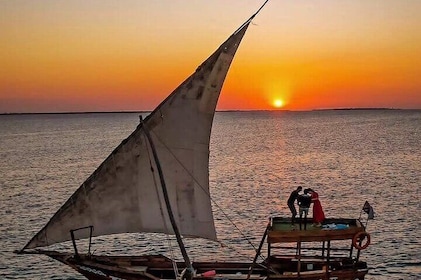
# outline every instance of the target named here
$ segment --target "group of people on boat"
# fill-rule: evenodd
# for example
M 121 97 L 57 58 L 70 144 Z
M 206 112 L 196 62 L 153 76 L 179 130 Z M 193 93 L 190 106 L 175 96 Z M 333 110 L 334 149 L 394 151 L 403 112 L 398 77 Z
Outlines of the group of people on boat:
M 295 205 L 296 201 L 299 208 L 299 213 L 300 221 L 299 225 L 301 231 L 302 227 L 302 222 L 304 222 L 304 229 L 306 229 L 307 223 L 307 218 L 311 204 L 313 204 L 312 215 L 313 226 L 320 227 L 325 218 L 322 206 L 320 202 L 318 193 L 310 188 L 303 189 L 300 185 L 296 190 L 292 191 L 288 199 L 287 203 L 292 215 L 291 219 L 292 225 L 296 226 L 295 225 L 296 220 L 297 212 Z M 300 192 L 303 190 L 303 193 Z

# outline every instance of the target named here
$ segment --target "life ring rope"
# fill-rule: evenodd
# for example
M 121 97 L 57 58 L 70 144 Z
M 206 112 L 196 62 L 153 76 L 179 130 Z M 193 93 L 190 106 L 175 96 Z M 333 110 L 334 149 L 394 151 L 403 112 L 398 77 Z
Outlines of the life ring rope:
M 370 234 L 364 231 L 362 231 L 355 234 L 352 240 L 352 244 L 355 248 L 359 250 L 363 250 L 367 248 L 370 244 L 371 240 L 371 238 Z M 365 244 L 361 244 L 361 242 L 364 238 L 368 239 L 366 240 Z

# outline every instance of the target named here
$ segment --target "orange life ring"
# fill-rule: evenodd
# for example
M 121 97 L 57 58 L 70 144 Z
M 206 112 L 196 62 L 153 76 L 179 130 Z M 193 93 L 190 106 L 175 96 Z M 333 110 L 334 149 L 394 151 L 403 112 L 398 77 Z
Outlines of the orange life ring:
M 353 238 L 352 243 L 355 248 L 359 250 L 363 250 L 367 248 L 370 244 L 371 239 L 370 234 L 364 231 L 363 231 L 356 233 Z M 361 242 L 364 238 L 368 238 L 367 239 L 366 243 L 362 245 L 360 244 Z

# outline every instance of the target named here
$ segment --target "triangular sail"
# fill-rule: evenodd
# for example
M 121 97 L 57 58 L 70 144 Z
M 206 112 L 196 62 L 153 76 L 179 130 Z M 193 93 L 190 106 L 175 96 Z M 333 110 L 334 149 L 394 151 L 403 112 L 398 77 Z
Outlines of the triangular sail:
M 215 110 L 222 86 L 236 51 L 253 16 L 232 35 L 187 79 L 171 94 L 143 121 L 143 125 L 148 129 L 154 142 L 163 171 L 173 212 L 182 235 L 216 239 L 216 233 L 213 218 L 209 193 L 209 148 L 210 134 Z M 152 158 L 150 146 L 140 125 L 128 138 L 124 140 L 56 213 L 46 225 L 31 240 L 24 249 L 46 246 L 71 239 L 70 230 L 90 226 L 94 227 L 93 236 L 133 232 L 156 232 L 172 234 L 173 230 L 169 221 L 155 164 Z M 89 237 L 89 231 L 75 232 L 76 239 Z

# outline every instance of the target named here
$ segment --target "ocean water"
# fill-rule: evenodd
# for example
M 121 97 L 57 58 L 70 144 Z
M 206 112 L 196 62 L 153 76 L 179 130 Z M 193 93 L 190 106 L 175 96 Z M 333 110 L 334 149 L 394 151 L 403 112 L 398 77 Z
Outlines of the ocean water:
M 362 252 L 361 259 L 367 261 L 370 271 L 365 279 L 421 279 L 421 110 L 339 110 L 304 112 L 218 112 L 215 117 L 210 150 L 210 185 L 218 236 L 221 244 L 187 239 L 188 250 L 194 262 L 213 257 L 244 260 L 253 259 L 254 249 L 247 241 L 258 246 L 269 216 L 275 214 L 290 216 L 286 201 L 290 192 L 298 186 L 311 187 L 317 191 L 327 217 L 358 218 L 366 199 L 375 208 L 375 219 L 369 221 L 367 229 L 371 235 L 371 245 Z M 92 114 L 0 115 L 0 279 L 84 279 L 69 267 L 41 255 L 16 255 L 14 251 L 22 248 L 29 240 L 51 217 L 64 202 L 123 139 L 127 137 L 138 124 L 138 114 L 134 113 Z M 94 238 L 93 251 L 97 254 L 116 253 L 120 254 L 163 253 L 170 257 L 179 258 L 177 250 L 167 250 L 177 245 L 174 241 L 158 235 L 126 234 Z M 56 248 L 69 248 L 69 243 Z

